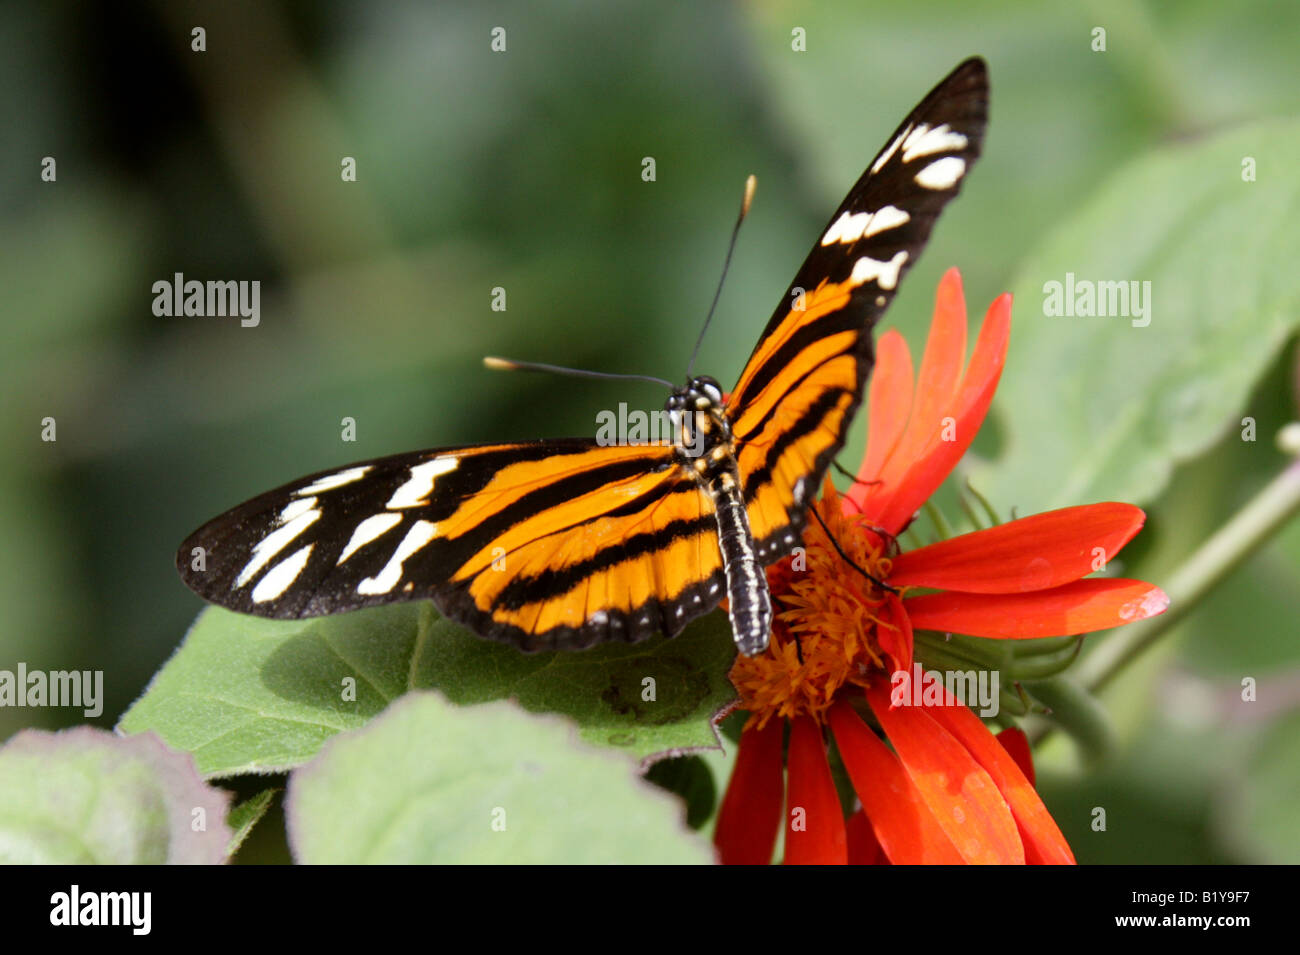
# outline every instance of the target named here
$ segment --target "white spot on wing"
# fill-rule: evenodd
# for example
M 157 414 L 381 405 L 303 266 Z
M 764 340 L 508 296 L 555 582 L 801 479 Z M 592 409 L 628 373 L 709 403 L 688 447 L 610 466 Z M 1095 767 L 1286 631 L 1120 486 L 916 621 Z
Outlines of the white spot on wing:
M 396 509 L 424 505 L 432 492 L 437 477 L 455 470 L 459 463 L 459 459 L 453 456 L 435 458 L 411 467 L 407 482 L 400 486 L 386 505 L 389 509 Z
M 295 492 L 296 496 L 303 497 L 338 488 L 359 480 L 372 469 L 370 465 L 363 465 L 318 478 L 310 485 Z
M 859 240 L 905 224 L 911 219 L 908 213 L 891 205 L 887 205 L 874 212 L 843 213 L 829 229 L 823 237 L 820 244 L 825 247 L 836 243 L 851 244 Z
M 391 591 L 401 579 L 403 562 L 433 540 L 436 534 L 436 524 L 427 521 L 419 520 L 411 527 L 382 571 L 376 576 L 363 579 L 357 586 L 357 594 L 374 595 L 385 594 Z
M 278 598 L 287 590 L 302 572 L 315 545 L 311 543 L 301 548 L 289 557 L 274 566 L 259 582 L 252 592 L 253 603 L 261 603 Z
M 288 522 L 263 538 L 255 545 L 249 562 L 240 573 L 234 584 L 235 588 L 243 587 L 268 563 L 321 516 L 322 512 L 316 508 L 300 513 L 296 513 Z M 282 519 L 295 506 L 291 504 L 281 514 Z
M 891 290 L 897 286 L 902 265 L 906 262 L 908 253 L 902 249 L 888 262 L 881 262 L 867 256 L 860 257 L 855 263 L 849 280 L 855 287 L 869 281 L 875 280 L 882 289 Z
M 282 509 L 277 519 L 277 525 L 283 525 L 293 520 L 314 508 L 318 499 L 313 496 L 292 501 Z
M 916 158 L 941 152 L 964 149 L 968 141 L 964 135 L 952 131 L 946 123 L 932 129 L 923 125 L 905 139 L 902 145 L 902 162 L 907 163 Z
M 338 559 L 337 564 L 341 564 L 362 547 L 378 538 L 402 521 L 402 515 L 394 513 L 387 513 L 373 515 L 360 522 L 355 529 L 351 538 Z
M 914 178 L 915 182 L 925 188 L 935 190 L 949 189 L 956 185 L 965 172 L 965 160 L 958 157 L 946 157 L 932 163 L 916 174 Z
M 873 164 L 871 170 L 873 175 L 879 172 L 882 167 L 888 162 L 912 130 L 911 126 L 901 132 Z

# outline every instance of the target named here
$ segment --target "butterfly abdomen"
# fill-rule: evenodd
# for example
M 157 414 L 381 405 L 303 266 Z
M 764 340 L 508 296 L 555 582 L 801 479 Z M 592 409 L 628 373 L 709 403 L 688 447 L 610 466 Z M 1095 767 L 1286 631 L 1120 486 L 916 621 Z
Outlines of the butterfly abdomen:
M 735 641 L 741 653 L 750 656 L 764 652 L 768 646 L 772 615 L 770 596 L 764 568 L 757 555 L 739 479 L 739 472 L 733 459 L 730 469 L 717 473 L 708 490 L 713 500 L 728 592 L 728 611 Z

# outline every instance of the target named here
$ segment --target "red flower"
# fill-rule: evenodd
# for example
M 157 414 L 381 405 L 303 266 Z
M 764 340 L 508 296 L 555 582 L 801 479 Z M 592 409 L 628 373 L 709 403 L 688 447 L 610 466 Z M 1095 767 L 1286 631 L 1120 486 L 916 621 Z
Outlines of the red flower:
M 922 700 L 909 694 L 914 629 L 1011 639 L 1080 634 L 1117 626 L 1161 613 L 1169 601 L 1160 589 L 1141 581 L 1085 577 L 1115 555 L 1141 528 L 1145 514 L 1129 504 L 1103 503 L 1038 514 L 891 556 L 890 544 L 963 456 L 989 408 L 1005 359 L 1010 327 L 1010 295 L 1002 295 L 991 306 L 965 372 L 966 317 L 959 273 L 950 269 L 939 285 L 934 319 L 915 389 L 908 346 L 896 331 L 882 335 L 869 395 L 869 444 L 854 487 L 841 499 L 830 482 L 816 508 L 834 540 L 813 520 L 804 535 L 804 552 L 769 568 L 769 585 L 780 608 L 767 654 L 738 658 L 730 676 L 749 715 L 717 824 L 715 839 L 723 863 L 768 863 L 784 817 L 786 863 L 894 862 L 1073 863 L 1071 851 L 1034 789 L 1027 740 L 1016 730 L 995 737 L 979 717 L 941 686 Z M 834 782 L 825 737 L 828 728 L 861 807 L 847 821 Z M 869 715 L 893 747 L 889 747 L 863 718 Z

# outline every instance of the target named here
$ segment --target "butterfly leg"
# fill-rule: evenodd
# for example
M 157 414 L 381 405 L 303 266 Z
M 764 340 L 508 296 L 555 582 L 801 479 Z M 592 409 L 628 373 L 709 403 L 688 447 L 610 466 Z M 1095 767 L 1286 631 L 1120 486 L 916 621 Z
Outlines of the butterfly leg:
M 833 468 L 842 475 L 852 480 L 854 484 L 871 485 L 882 483 L 880 480 L 864 480 L 859 478 L 836 460 L 832 460 L 831 464 Z
M 864 524 L 865 528 L 876 534 L 885 542 L 891 554 L 895 554 L 899 552 L 896 536 L 878 525 L 870 524 Z M 836 460 L 832 460 L 831 465 L 841 474 L 849 478 L 856 484 L 866 486 L 880 484 L 880 480 L 863 480 L 858 478 Z
M 862 568 L 858 564 L 848 557 L 835 539 L 822 517 L 814 506 L 810 511 L 824 530 L 831 544 L 841 558 L 850 566 L 882 589 L 893 594 L 898 594 L 899 590 L 880 580 Z

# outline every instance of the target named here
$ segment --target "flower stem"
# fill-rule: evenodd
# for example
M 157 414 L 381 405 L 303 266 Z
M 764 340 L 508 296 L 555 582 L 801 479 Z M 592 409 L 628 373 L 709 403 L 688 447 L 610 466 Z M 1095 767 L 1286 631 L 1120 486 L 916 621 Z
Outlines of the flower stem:
M 1116 747 L 1117 735 L 1106 711 L 1099 702 L 1074 680 L 1064 676 L 1026 683 L 1025 687 L 1032 696 L 1051 711 L 1051 721 L 1074 739 L 1088 767 L 1103 764 Z
M 1177 624 L 1221 581 L 1300 511 L 1300 459 L 1296 459 L 1285 469 L 1175 571 L 1164 588 L 1170 599 L 1169 609 L 1163 614 L 1122 628 L 1101 643 L 1079 663 L 1073 677 L 1080 685 L 1094 692 L 1104 687 L 1129 664 Z

